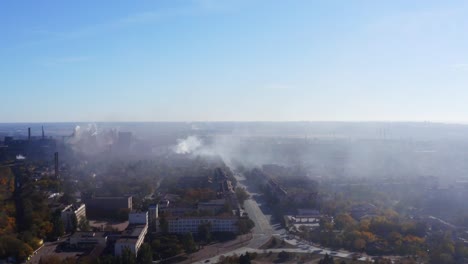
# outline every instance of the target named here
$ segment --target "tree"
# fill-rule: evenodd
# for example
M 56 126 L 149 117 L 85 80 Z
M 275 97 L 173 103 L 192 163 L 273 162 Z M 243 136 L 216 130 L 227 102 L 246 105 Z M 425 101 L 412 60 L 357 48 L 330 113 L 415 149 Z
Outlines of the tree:
M 53 240 L 58 238 L 62 236 L 64 234 L 65 230 L 64 225 L 61 219 L 60 214 L 61 213 L 54 213 L 52 222 L 53 224 L 52 238 Z
M 239 264 L 250 264 L 251 262 L 251 258 L 249 252 L 245 252 L 247 253 L 244 255 L 240 255 L 239 260 Z
M 345 214 L 341 214 L 336 217 L 335 221 L 335 225 L 337 229 L 343 229 L 354 224 L 355 224 L 355 222 L 353 218 L 348 214 L 347 213 Z
M 282 261 L 288 260 L 290 258 L 290 254 L 289 253 L 285 251 L 281 251 L 278 255 L 278 258 Z
M 245 234 L 249 232 L 255 225 L 255 223 L 249 218 L 242 218 L 238 220 L 238 225 L 239 231 L 241 234 Z
M 120 256 L 122 263 L 129 264 L 136 264 L 136 259 L 135 254 L 130 251 L 130 249 L 126 248 L 124 248 L 123 252 L 122 250 L 122 255 Z
M 167 232 L 168 234 L 169 226 L 168 222 L 164 216 L 163 216 L 159 218 L 159 223 L 162 233 L 166 234 Z
M 71 219 L 71 231 L 74 232 L 77 230 L 79 221 L 78 220 L 76 216 L 76 214 L 73 214 L 72 218 Z
M 88 220 L 83 217 L 81 217 L 78 224 L 78 227 L 80 231 L 87 231 L 91 230 L 91 227 Z
M 354 241 L 353 246 L 355 250 L 363 251 L 364 250 L 366 245 L 366 241 L 360 238 L 359 238 Z
M 334 264 L 334 260 L 332 256 L 330 256 L 327 254 L 325 254 L 324 258 L 319 261 L 319 264 Z
M 211 222 L 204 222 L 198 226 L 198 234 L 202 240 L 208 243 L 211 241 Z
M 158 253 L 160 259 L 163 259 L 175 256 L 183 252 L 183 247 L 181 246 L 177 236 L 171 235 L 164 235 L 157 239 L 153 240 L 151 244 L 153 251 Z
M 182 239 L 182 243 L 184 247 L 185 252 L 190 254 L 196 251 L 196 245 L 193 238 L 192 233 L 188 232 L 190 233 L 185 234 Z
M 138 256 L 137 260 L 139 264 L 151 264 L 153 259 L 152 258 L 153 253 L 152 250 L 151 246 L 147 243 L 143 243 L 138 252 Z
M 245 188 L 237 187 L 235 191 L 236 193 L 237 198 L 239 202 L 239 203 L 243 205 L 245 201 L 246 200 L 250 198 L 250 195 L 246 192 Z
M 12 256 L 16 257 L 16 259 L 20 262 L 26 260 L 26 258 L 32 254 L 33 250 L 29 245 L 20 240 L 13 236 L 6 235 L 4 236 L 0 236 L 0 258 L 2 258 Z

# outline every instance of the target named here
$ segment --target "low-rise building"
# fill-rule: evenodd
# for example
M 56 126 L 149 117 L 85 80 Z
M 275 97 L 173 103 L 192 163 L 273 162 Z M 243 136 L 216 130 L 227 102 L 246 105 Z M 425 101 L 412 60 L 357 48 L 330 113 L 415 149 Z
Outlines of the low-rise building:
M 87 209 L 89 215 L 102 216 L 107 216 L 112 213 L 118 212 L 118 211 L 123 209 L 131 211 L 132 209 L 132 196 L 123 196 L 121 197 L 94 197 L 86 200 L 85 202 Z
M 99 245 L 105 247 L 107 242 L 107 237 L 105 233 L 103 232 L 75 232 L 71 237 L 70 235 L 69 242 L 70 246 L 78 248 L 86 248 L 93 247 L 97 245 Z
M 122 233 L 121 237 L 116 241 L 114 249 L 114 253 L 116 256 L 120 256 L 125 248 L 129 249 L 133 254 L 137 255 L 139 249 L 143 243 L 148 230 L 148 225 L 147 224 L 143 225 L 129 225 L 126 230 Z
M 129 215 L 129 225 L 147 225 L 148 223 L 148 212 L 130 212 Z
M 236 217 L 213 216 L 211 217 L 168 217 L 166 218 L 168 225 L 168 232 L 176 234 L 185 234 L 190 232 L 195 234 L 198 233 L 198 227 L 203 224 L 209 223 L 210 228 L 211 232 L 231 232 L 237 234 L 239 231 L 238 223 L 239 219 Z
M 225 207 L 226 201 L 225 199 L 216 199 L 218 200 L 213 200 L 206 202 L 202 202 L 198 203 L 198 210 L 201 211 L 205 211 L 209 212 L 214 215 L 215 215 L 221 211 Z

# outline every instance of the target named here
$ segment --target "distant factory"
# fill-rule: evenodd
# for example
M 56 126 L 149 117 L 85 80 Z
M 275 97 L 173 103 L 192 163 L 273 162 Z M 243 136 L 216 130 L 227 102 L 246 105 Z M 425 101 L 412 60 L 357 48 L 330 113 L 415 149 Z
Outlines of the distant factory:
M 32 136 L 32 131 L 30 127 L 28 130 L 27 137 L 15 138 L 11 136 L 5 136 L 3 141 L 0 141 L 0 160 L 6 160 L 25 159 L 34 160 L 41 159 L 45 156 L 53 156 L 57 149 L 56 140 L 50 137 L 46 137 L 43 126 L 41 136 Z

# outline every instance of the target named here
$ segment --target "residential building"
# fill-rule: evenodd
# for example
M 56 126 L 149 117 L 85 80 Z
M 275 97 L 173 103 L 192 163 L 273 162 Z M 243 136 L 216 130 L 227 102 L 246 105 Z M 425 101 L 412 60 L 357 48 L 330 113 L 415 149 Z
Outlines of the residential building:
M 129 225 L 147 225 L 148 223 L 148 212 L 131 212 L 129 215 Z
M 139 249 L 143 243 L 148 230 L 148 225 L 129 225 L 126 230 L 122 233 L 121 237 L 116 241 L 114 249 L 114 253 L 116 256 L 120 256 L 125 248 L 128 248 L 133 254 L 137 255 Z

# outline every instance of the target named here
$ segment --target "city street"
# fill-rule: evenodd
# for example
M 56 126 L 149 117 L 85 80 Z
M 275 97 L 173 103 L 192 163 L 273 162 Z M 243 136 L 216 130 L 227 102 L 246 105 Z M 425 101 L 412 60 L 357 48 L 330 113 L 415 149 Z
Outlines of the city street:
M 249 192 L 249 188 L 243 184 L 245 180 L 244 176 L 240 174 L 236 174 L 235 176 L 238 182 L 238 186 L 246 189 L 246 190 L 252 198 L 247 200 L 244 203 L 244 209 L 248 214 L 249 218 L 256 224 L 252 231 L 253 234 L 253 238 L 248 245 L 248 247 L 253 248 L 259 248 L 269 240 L 273 234 L 278 235 L 286 230 L 276 229 L 272 226 L 271 219 L 271 215 L 265 215 L 261 209 L 259 203 L 253 198 L 259 198 L 259 193 Z M 277 226 L 277 224 L 274 225 Z
M 293 253 L 311 253 L 324 255 L 327 254 L 343 258 L 352 258 L 353 253 L 343 250 L 338 250 L 338 251 L 315 246 L 296 237 L 290 239 L 289 240 L 285 229 L 281 228 L 278 223 L 271 223 L 271 216 L 263 212 L 260 207 L 261 205 L 254 199 L 259 197 L 258 193 L 249 192 L 249 190 L 242 182 L 246 180 L 242 175 L 236 174 L 235 176 L 238 182 L 238 186 L 245 188 L 247 192 L 251 195 L 251 199 L 246 200 L 244 204 L 244 209 L 248 214 L 250 218 L 254 221 L 255 225 L 252 231 L 253 238 L 247 246 L 222 254 L 224 256 L 240 255 L 249 252 L 264 253 L 266 250 L 258 248 L 265 244 L 272 236 L 282 239 L 289 244 L 296 246 L 298 248 L 284 248 L 268 249 L 268 252 L 278 253 L 282 251 Z M 218 262 L 221 255 L 219 255 L 206 259 L 194 263 L 214 263 Z M 358 259 L 365 260 L 371 256 L 364 256 Z

